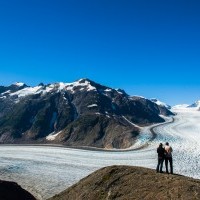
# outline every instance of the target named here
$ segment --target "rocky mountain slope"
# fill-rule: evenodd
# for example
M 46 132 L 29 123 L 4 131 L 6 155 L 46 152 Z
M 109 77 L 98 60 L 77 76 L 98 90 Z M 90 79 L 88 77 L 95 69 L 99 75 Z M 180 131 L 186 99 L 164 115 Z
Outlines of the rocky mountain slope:
M 20 187 L 17 183 L 5 181 L 1 181 L 0 179 L 0 199 L 3 200 L 36 200 L 30 193 Z
M 200 199 L 200 180 L 197 180 L 190 178 L 178 175 L 172 175 L 156 173 L 155 170 L 148 169 L 139 167 L 121 166 L 111 166 L 109 167 L 103 168 L 93 173 L 61 193 L 49 199 L 50 200 L 69 200 L 73 199 L 80 200 L 121 200 L 134 200 L 132 199 L 139 200 L 139 199 L 146 200 L 161 200 L 159 199 L 167 200 L 172 199 L 193 200 Z
M 45 85 L 41 84 L 35 87 L 30 87 L 22 83 L 16 83 L 8 87 L 0 86 L 0 143 L 50 143 L 63 144 L 73 146 L 91 146 L 105 148 L 126 148 L 131 146 L 134 142 L 135 137 L 140 133 L 139 126 L 144 126 L 149 124 L 162 122 L 165 120 L 159 115 L 173 115 L 165 106 L 156 104 L 150 100 L 140 97 L 135 96 L 131 97 L 122 90 L 116 90 L 99 84 L 87 79 L 81 79 L 72 83 L 58 83 Z

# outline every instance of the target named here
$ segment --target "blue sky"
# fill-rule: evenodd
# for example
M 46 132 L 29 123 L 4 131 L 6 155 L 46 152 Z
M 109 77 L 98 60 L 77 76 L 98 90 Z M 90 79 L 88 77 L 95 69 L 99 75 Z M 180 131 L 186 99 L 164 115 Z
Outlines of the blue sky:
M 172 105 L 182 103 L 191 103 L 200 98 L 200 9 L 200 0 L 150 0 L 55 0 L 8 0 L 6 1 L 0 1 L 0 85 L 7 85 L 17 81 L 25 82 L 29 85 L 35 85 L 41 82 L 47 83 L 64 81 L 69 82 L 85 77 L 89 78 L 95 81 L 112 87 L 125 89 L 131 95 L 135 94 L 144 96 L 149 98 L 156 97 Z

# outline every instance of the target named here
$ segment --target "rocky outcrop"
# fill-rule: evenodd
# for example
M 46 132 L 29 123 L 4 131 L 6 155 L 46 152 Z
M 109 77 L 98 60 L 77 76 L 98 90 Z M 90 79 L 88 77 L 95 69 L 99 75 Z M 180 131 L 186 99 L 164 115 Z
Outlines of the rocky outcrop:
M 3 200 L 36 200 L 34 196 L 33 196 L 28 192 L 20 187 L 17 183 L 13 182 L 4 181 L 0 180 L 0 199 Z
M 65 144 L 71 146 L 87 146 L 112 149 L 110 148 L 126 148 L 132 145 L 136 136 L 139 134 L 139 130 L 135 127 L 122 118 L 113 118 L 115 117 L 110 118 L 103 115 L 95 115 L 90 114 L 84 115 L 80 117 L 75 121 L 69 124 L 57 137 L 54 141 L 61 141 Z
M 166 200 L 172 199 L 193 200 L 200 199 L 200 180 L 197 180 L 190 178 L 178 175 L 172 175 L 156 173 L 155 170 L 148 169 L 139 167 L 121 166 L 112 166 L 103 168 L 95 172 L 88 176 L 66 190 L 48 200 L 69 200 L 73 199 L 80 200 L 117 200 L 135 200 L 161 200 L 159 199 Z

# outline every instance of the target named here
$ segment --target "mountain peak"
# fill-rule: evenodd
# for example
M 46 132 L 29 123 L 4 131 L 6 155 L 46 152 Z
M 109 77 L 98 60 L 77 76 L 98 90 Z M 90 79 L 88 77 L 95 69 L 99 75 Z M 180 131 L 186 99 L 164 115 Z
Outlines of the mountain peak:
M 13 85 L 18 87 L 22 87 L 25 86 L 25 83 L 20 82 L 16 82 L 11 85 Z
M 76 81 L 77 82 L 81 83 L 90 82 L 94 82 L 87 78 L 82 78 Z
M 43 84 L 42 82 L 37 85 L 39 86 L 44 86 L 44 82 Z
M 194 103 L 188 106 L 188 108 L 198 108 L 199 110 L 200 106 L 200 100 L 199 100 Z
M 150 100 L 160 106 L 167 107 L 165 108 L 172 109 L 170 108 L 172 107 L 167 104 L 155 98 L 151 98 Z
M 123 89 L 117 88 L 116 91 L 122 94 L 127 95 L 127 94 Z
M 200 100 L 197 100 L 197 101 L 190 105 L 186 104 L 177 105 L 172 108 L 174 109 L 187 109 L 191 110 L 189 109 L 194 110 L 200 110 Z

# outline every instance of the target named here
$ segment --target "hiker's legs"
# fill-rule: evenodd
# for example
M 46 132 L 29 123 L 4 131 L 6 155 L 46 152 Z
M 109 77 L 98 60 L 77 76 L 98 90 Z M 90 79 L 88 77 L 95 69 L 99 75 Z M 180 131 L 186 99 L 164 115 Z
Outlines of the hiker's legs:
M 158 157 L 158 162 L 157 166 L 156 171 L 159 172 L 160 161 L 161 161 Z
M 160 172 L 162 172 L 163 165 L 164 159 L 162 158 L 160 162 Z
M 166 169 L 166 173 L 169 173 L 168 168 L 168 158 L 165 158 L 165 163 Z
M 172 157 L 169 158 L 170 166 L 170 173 L 173 174 L 173 164 Z

